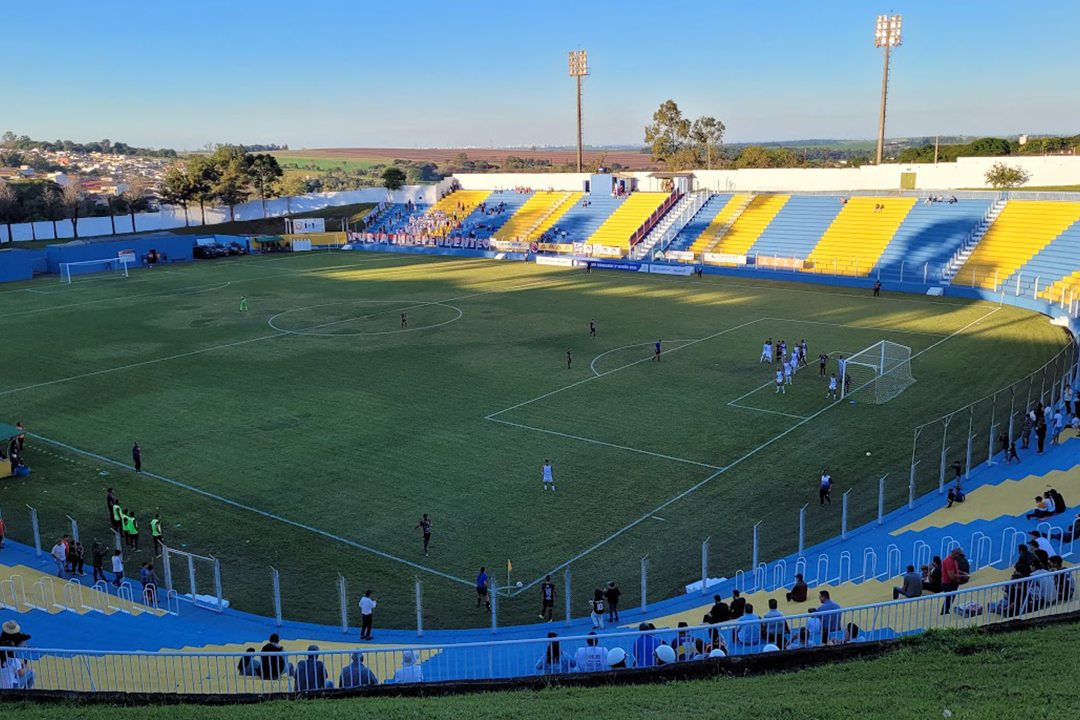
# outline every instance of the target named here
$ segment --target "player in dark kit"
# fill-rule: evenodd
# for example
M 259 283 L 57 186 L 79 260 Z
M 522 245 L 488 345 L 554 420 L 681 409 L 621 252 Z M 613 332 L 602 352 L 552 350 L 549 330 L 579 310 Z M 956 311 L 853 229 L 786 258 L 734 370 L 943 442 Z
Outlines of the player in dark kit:
M 660 361 L 661 351 L 661 342 L 659 339 L 655 344 L 654 356 L 654 360 L 658 362 Z
M 570 349 L 568 349 L 566 353 L 567 365 L 567 369 L 571 369 L 572 361 L 572 353 Z
M 544 582 L 540 585 L 542 601 L 542 607 L 540 619 L 546 619 L 550 623 L 553 618 L 553 610 L 555 598 L 558 594 L 554 584 L 551 580 L 551 576 L 547 575 Z
M 408 316 L 407 312 L 403 311 L 401 314 L 401 328 L 407 328 Z
M 827 374 L 826 370 L 828 361 L 828 355 L 825 353 L 821 353 L 819 356 L 819 375 L 826 378 Z
M 141 448 L 138 442 L 135 442 L 132 448 L 132 455 L 134 467 L 136 473 L 141 473 Z
M 432 524 L 427 514 L 425 513 L 414 529 L 422 529 L 423 537 L 423 549 L 425 557 L 428 556 L 428 546 L 430 541 Z
M 596 327 L 595 322 L 594 320 L 590 320 L 590 337 L 596 337 Z

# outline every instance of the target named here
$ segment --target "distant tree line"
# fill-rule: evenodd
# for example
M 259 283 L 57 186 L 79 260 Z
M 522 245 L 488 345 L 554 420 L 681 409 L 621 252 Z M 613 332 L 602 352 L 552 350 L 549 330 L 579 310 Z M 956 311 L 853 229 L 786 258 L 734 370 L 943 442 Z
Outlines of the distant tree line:
M 103 201 L 98 201 L 87 194 L 85 182 L 78 176 L 70 176 L 67 185 L 60 185 L 51 181 L 31 180 L 8 183 L 0 182 L 0 223 L 6 226 L 6 242 L 13 241 L 12 224 L 50 222 L 52 239 L 58 239 L 57 222 L 70 219 L 75 237 L 79 237 L 78 223 L 81 218 L 110 216 L 112 223 L 112 230 L 115 235 L 115 216 L 126 214 L 131 215 L 133 228 L 137 229 L 135 215 L 152 209 L 148 182 L 141 178 L 134 178 L 126 183 L 124 189 L 105 197 Z M 49 239 L 38 237 L 32 224 L 32 239 Z
M 939 144 L 937 151 L 937 161 L 942 162 L 951 162 L 960 157 L 994 157 L 1057 154 L 1071 152 L 1080 152 L 1080 134 L 1069 137 L 1051 137 L 1029 138 L 1025 144 L 1000 138 L 982 138 L 965 144 Z M 902 150 L 895 159 L 897 163 L 921 163 L 934 162 L 935 150 L 933 139 L 925 138 L 924 144 Z
M 263 202 L 264 216 L 266 199 L 273 197 L 290 197 L 305 194 L 309 190 L 303 180 L 295 177 L 286 177 L 276 158 L 271 154 L 249 152 L 244 147 L 233 145 L 218 145 L 212 153 L 194 155 L 184 161 L 172 164 L 166 171 L 159 197 L 163 203 L 181 207 L 185 210 L 185 223 L 188 224 L 187 210 L 190 205 L 199 205 L 202 224 L 206 224 L 205 211 L 206 205 L 223 204 L 230 208 L 230 219 L 234 216 L 235 206 L 257 197 Z
M 114 143 L 107 139 L 95 142 L 85 143 L 79 143 L 68 140 L 58 140 L 54 142 L 33 140 L 26 135 L 18 136 L 13 131 L 6 131 L 0 138 L 0 149 L 21 151 L 38 150 L 58 152 L 60 151 L 85 154 L 93 152 L 131 156 L 170 158 L 178 157 L 176 151 L 172 149 L 161 149 L 137 147 L 121 142 Z

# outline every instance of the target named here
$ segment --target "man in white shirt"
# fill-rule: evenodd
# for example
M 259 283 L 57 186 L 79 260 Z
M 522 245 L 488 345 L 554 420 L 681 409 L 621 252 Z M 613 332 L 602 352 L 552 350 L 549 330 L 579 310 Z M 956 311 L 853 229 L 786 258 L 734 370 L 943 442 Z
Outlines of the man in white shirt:
M 417 659 L 413 651 L 407 650 L 402 653 L 402 667 L 395 672 L 394 679 L 394 683 L 400 683 L 423 682 L 423 674 L 420 666 L 416 663 Z
M 373 611 L 377 606 L 377 602 L 372 596 L 372 592 L 369 588 L 365 592 L 359 603 L 362 618 L 361 639 L 366 640 L 372 640 L 371 631 L 372 631 Z
M 1045 551 L 1049 557 L 1056 554 L 1049 540 L 1037 531 L 1034 530 L 1029 532 L 1031 539 L 1028 544 L 1031 547 Z
M 57 569 L 58 577 L 63 578 L 66 561 L 67 548 L 63 540 L 58 540 L 50 552 L 51 557 L 54 559 L 57 565 Z
M 786 638 L 786 623 L 783 619 L 783 613 L 778 610 L 778 601 L 774 598 L 770 598 L 768 602 L 770 610 L 764 614 L 764 619 L 769 622 L 765 623 L 766 642 L 775 644 L 780 648 L 784 647 Z
M 607 659 L 609 650 L 598 645 L 598 639 L 595 632 L 590 632 L 586 647 L 579 648 L 575 654 L 576 668 L 581 672 L 597 672 L 610 670 Z
M 774 394 L 783 392 L 783 394 L 786 394 L 786 389 L 784 386 L 784 372 L 782 368 L 777 368 L 776 373 L 776 389 Z
M 783 365 L 784 377 L 785 385 L 792 385 L 793 364 L 791 360 L 786 360 Z

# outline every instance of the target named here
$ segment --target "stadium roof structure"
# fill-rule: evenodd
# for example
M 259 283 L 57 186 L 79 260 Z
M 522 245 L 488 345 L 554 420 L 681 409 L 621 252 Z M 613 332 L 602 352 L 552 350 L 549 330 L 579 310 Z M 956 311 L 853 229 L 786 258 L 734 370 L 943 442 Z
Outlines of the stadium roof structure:
M 0 440 L 6 440 L 24 433 L 26 431 L 7 424 L 0 423 Z

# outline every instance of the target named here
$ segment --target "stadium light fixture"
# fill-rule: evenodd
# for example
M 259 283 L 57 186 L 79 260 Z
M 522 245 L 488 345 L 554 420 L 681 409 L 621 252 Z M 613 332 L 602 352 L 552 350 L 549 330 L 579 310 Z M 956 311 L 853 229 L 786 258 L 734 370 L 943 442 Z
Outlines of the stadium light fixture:
M 583 50 L 569 51 L 568 67 L 570 76 L 576 78 L 577 100 L 577 171 L 582 173 L 583 165 L 583 144 L 582 121 L 582 78 L 588 76 L 587 57 L 587 51 Z
M 876 163 L 881 165 L 883 155 L 889 70 L 890 48 L 901 46 L 901 31 L 902 15 L 878 15 L 875 31 L 875 47 L 884 49 L 884 67 L 880 109 Z

